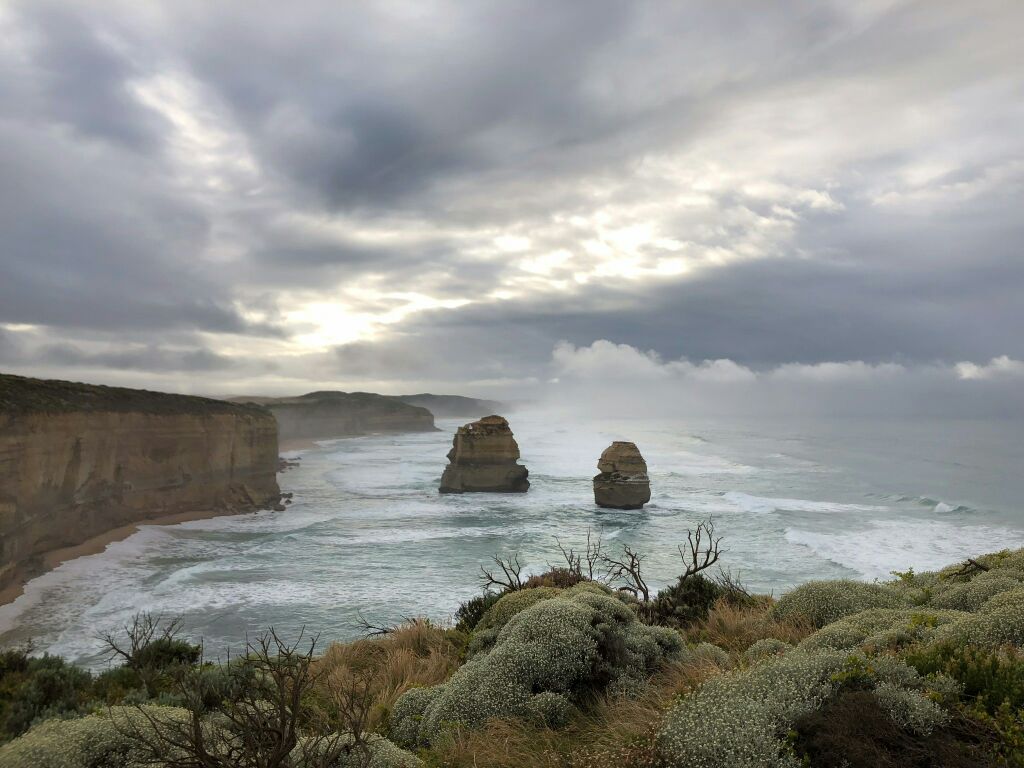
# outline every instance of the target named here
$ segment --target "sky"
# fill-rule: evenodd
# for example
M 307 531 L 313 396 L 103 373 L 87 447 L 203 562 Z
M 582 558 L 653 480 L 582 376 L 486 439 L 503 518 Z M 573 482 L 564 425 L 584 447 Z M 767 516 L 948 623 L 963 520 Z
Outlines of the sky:
M 609 395 L 642 380 L 660 398 L 736 395 L 732 402 L 802 402 L 807 390 L 829 402 L 941 403 L 947 408 L 1006 415 L 1024 411 L 1024 204 L 1024 5 L 1016 1 L 633 2 L 600 0 L 277 2 L 0 0 L 0 371 L 203 394 L 293 394 L 323 388 L 401 393 L 429 390 L 505 398 L 558 397 L 604 381 Z

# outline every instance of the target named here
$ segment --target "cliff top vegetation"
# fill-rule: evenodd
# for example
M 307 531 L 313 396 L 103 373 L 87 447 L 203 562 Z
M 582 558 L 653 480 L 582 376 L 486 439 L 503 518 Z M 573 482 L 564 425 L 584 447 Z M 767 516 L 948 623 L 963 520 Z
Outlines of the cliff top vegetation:
M 39 379 L 0 373 L 0 414 L 57 413 L 80 411 L 93 412 L 123 412 L 168 415 L 191 414 L 240 414 L 271 417 L 265 409 L 255 404 L 235 403 L 209 398 L 66 381 Z

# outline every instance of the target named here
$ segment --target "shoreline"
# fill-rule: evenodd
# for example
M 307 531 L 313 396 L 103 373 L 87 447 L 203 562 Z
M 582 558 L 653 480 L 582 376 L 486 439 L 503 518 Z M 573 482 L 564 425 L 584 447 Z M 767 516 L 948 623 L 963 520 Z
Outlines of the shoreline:
M 279 440 L 278 449 L 278 453 L 301 451 L 314 449 L 318 447 L 316 440 L 311 438 L 291 438 L 286 440 Z M 319 440 L 333 439 L 335 438 L 316 438 Z
M 83 557 L 99 554 L 105 551 L 109 545 L 125 540 L 138 531 L 141 525 L 172 525 L 230 515 L 253 513 L 255 510 L 232 510 L 198 510 L 174 513 L 147 518 L 112 529 L 89 539 L 79 544 L 48 551 L 40 555 L 35 566 L 29 569 L 14 583 L 0 591 L 0 607 L 10 605 L 25 593 L 25 588 L 30 581 L 52 571 L 64 563 Z

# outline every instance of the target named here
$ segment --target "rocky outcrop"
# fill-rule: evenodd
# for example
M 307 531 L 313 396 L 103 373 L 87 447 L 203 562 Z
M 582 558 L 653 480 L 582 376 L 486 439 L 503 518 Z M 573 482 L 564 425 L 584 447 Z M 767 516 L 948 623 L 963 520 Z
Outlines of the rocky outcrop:
M 632 442 L 614 441 L 602 454 L 598 463 L 599 474 L 593 478 L 595 501 L 601 507 L 621 509 L 639 509 L 651 499 L 650 485 L 646 464 L 636 445 Z
M 261 404 L 269 408 L 278 421 L 280 440 L 324 439 L 382 433 L 435 431 L 434 417 L 427 409 L 402 402 L 399 398 L 364 392 L 319 391 L 296 397 L 286 398 L 251 397 L 233 398 L 231 402 L 245 402 Z
M 519 448 L 507 421 L 502 416 L 492 415 L 458 428 L 453 440 L 453 446 L 447 455 L 449 462 L 442 476 L 439 491 L 443 493 L 488 492 L 525 492 L 529 489 L 528 470 L 517 462 L 520 456 Z
M 36 574 L 41 553 L 76 545 L 118 527 L 165 515 L 204 510 L 239 511 L 275 506 L 279 503 L 277 429 L 273 416 L 263 407 L 239 405 L 202 398 L 0 375 L 0 589 Z

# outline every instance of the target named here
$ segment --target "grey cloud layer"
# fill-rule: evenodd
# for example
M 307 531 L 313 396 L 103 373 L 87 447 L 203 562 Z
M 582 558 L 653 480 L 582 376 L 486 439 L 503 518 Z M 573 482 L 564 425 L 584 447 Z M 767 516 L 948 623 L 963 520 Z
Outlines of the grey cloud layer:
M 622 2 L 340 3 L 74 3 L 69 0 L 31 0 L 0 8 L 0 325 L 0 366 L 116 380 L 126 370 L 158 387 L 168 373 L 202 375 L 222 389 L 297 389 L 326 384 L 404 389 L 404 381 L 428 381 L 447 388 L 512 386 L 551 377 L 551 349 L 562 339 L 582 347 L 602 338 L 693 360 L 727 358 L 760 370 L 784 364 L 855 360 L 926 365 L 1024 357 L 1023 327 L 1024 71 L 1017 48 L 1024 12 L 1019 3 L 900 2 L 641 4 Z M 410 312 L 355 341 L 316 350 L 288 346 L 309 329 L 286 316 L 303 302 L 344 302 L 349 311 L 383 317 L 415 294 L 468 304 Z M 522 239 L 523 249 L 494 245 L 504 235 Z

